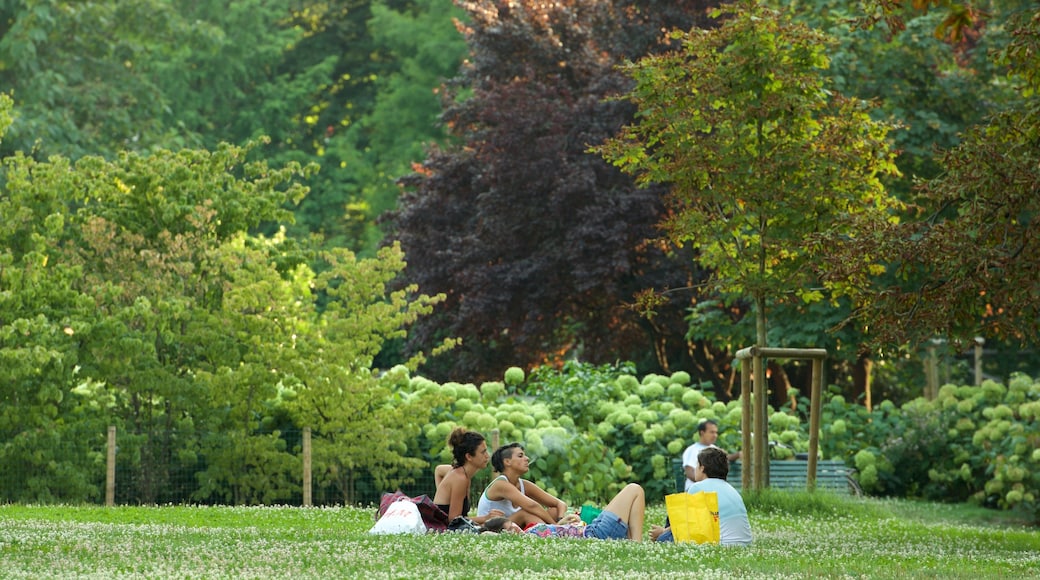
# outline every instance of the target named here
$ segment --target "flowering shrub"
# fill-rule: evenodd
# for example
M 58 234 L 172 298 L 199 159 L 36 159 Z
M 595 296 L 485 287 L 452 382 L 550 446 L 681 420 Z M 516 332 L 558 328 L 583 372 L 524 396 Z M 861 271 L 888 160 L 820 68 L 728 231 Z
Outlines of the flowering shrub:
M 561 370 L 536 368 L 526 379 L 520 369 L 510 369 L 503 381 L 490 381 L 479 385 L 456 383 L 438 384 L 420 377 L 406 377 L 396 368 L 393 380 L 402 397 L 432 391 L 448 402 L 437 408 L 408 449 L 435 464 L 451 460 L 444 441 L 453 426 L 462 425 L 489 435 L 497 431 L 500 443 L 522 441 L 533 458 L 530 478 L 545 489 L 575 505 L 585 501 L 605 502 L 628 481 L 642 483 L 651 502 L 674 490 L 673 459 L 698 438 L 697 423 L 709 418 L 720 422 L 718 446 L 728 450 L 741 449 L 741 410 L 739 401 L 719 402 L 711 391 L 694 385 L 686 372 L 636 377 L 631 364 L 593 366 L 570 361 Z M 837 395 L 827 395 L 821 409 L 820 455 L 824 459 L 839 459 L 855 469 L 861 488 L 870 494 L 952 501 L 972 500 L 987 506 L 1036 511 L 1040 490 L 1040 384 L 1020 374 L 1005 386 L 989 380 L 979 387 L 944 385 L 935 400 L 916 399 L 898 407 L 886 400 L 870 411 Z M 780 444 L 773 449 L 774 458 L 785 459 L 808 450 L 808 400 L 802 399 L 796 409 L 769 410 L 769 439 Z

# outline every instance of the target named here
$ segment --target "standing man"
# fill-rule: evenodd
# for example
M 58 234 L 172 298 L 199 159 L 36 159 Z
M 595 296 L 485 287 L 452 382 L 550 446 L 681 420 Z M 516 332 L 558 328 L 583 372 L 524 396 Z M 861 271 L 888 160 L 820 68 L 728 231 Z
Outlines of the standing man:
M 686 477 L 685 488 L 686 492 L 693 493 L 691 489 L 696 481 L 698 462 L 698 456 L 701 451 L 708 448 L 718 448 L 715 444 L 718 437 L 718 422 L 713 419 L 708 419 L 698 424 L 699 440 L 686 448 L 682 456 L 683 471 Z M 733 461 L 741 457 L 741 453 L 737 452 L 726 455 L 728 461 Z

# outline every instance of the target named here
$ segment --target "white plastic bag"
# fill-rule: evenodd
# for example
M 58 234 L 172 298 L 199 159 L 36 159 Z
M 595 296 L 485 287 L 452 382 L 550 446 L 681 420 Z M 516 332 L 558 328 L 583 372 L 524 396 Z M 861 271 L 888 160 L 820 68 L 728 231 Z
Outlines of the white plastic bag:
M 374 534 L 426 533 L 427 529 L 422 520 L 418 507 L 411 500 L 401 500 L 393 503 L 388 507 L 384 514 L 376 523 L 369 533 Z

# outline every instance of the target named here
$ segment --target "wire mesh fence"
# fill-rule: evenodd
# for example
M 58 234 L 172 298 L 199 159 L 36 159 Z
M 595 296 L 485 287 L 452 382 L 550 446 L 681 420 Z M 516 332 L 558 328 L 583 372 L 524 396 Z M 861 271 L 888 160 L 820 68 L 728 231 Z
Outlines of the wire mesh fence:
M 178 446 L 176 438 L 159 442 L 128 433 L 119 434 L 111 426 L 106 432 L 59 436 L 43 433 L 26 433 L 0 444 L 0 503 L 66 503 L 112 505 L 377 505 L 382 494 L 398 489 L 412 496 L 435 493 L 434 466 L 381 475 L 381 479 L 400 483 L 382 484 L 364 467 L 330 477 L 326 472 L 316 471 L 308 452 L 309 430 L 287 429 L 271 435 L 281 453 L 265 455 L 266 461 L 259 461 L 253 439 L 244 439 L 237 445 L 224 434 L 215 438 L 225 444 L 202 453 L 197 448 L 208 436 L 196 433 L 194 450 Z M 482 473 L 474 481 L 473 489 L 477 495 L 490 480 L 490 474 Z

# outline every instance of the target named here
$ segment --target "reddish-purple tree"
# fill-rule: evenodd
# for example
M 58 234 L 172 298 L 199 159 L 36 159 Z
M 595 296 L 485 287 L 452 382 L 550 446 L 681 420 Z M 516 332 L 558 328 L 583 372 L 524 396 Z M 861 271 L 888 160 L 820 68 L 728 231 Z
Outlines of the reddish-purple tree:
M 678 293 L 650 319 L 624 306 L 643 288 L 695 287 L 702 278 L 689 259 L 656 239 L 664 208 L 661 188 L 642 189 L 587 148 L 603 141 L 632 119 L 635 110 L 629 103 L 605 100 L 630 87 L 615 65 L 664 49 L 664 31 L 710 25 L 707 1 L 562 0 L 557 2 L 480 0 L 460 3 L 473 18 L 463 29 L 472 55 L 447 90 L 444 119 L 458 145 L 432 151 L 416 173 L 403 181 L 407 188 L 392 219 L 392 237 L 400 240 L 408 258 L 407 279 L 426 293 L 447 293 L 448 299 L 435 315 L 418 323 L 410 335 L 411 344 L 426 344 L 442 335 L 462 337 L 463 345 L 422 370 L 433 377 L 497 377 L 509 365 L 535 365 L 573 356 L 594 364 L 633 359 L 647 370 L 681 368 L 718 375 L 728 362 L 708 348 L 697 348 L 686 340 L 686 311 L 697 297 L 689 292 Z

